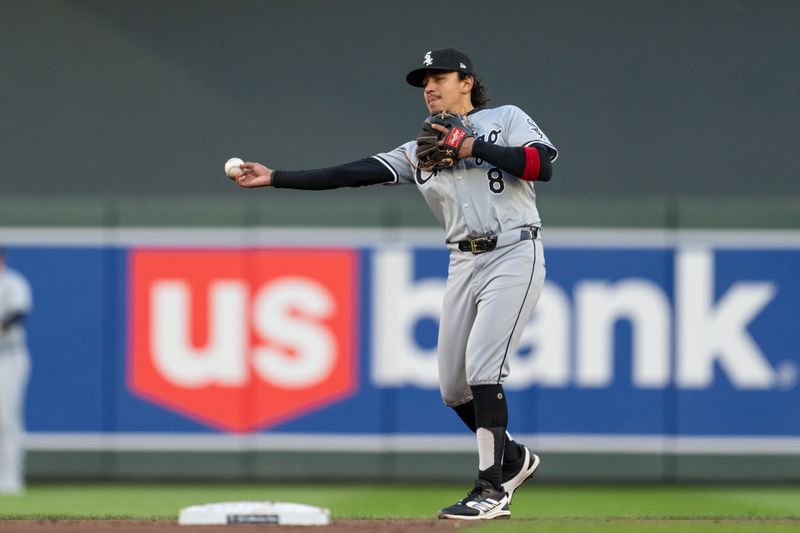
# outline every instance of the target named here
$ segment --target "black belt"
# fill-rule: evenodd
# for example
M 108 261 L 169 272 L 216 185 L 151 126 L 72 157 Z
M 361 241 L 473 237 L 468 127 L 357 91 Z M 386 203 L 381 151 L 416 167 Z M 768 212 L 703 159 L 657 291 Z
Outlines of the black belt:
M 479 254 L 494 250 L 498 247 L 498 235 L 489 235 L 491 236 L 479 237 L 470 240 L 458 241 L 458 249 L 463 252 L 470 252 L 474 254 Z M 517 240 L 514 235 L 510 241 L 506 238 L 502 240 L 506 242 L 501 243 L 501 247 L 527 240 L 537 239 L 540 231 L 539 227 L 531 226 L 512 231 L 519 231 L 519 237 Z M 504 232 L 503 237 L 507 237 Z

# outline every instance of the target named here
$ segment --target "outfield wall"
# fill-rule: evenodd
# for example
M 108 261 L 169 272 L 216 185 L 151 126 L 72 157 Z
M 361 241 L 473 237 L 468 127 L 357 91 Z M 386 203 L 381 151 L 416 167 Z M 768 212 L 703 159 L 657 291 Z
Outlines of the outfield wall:
M 694 0 L 690 3 L 661 1 L 503 0 L 488 10 L 485 0 L 462 0 L 445 15 L 452 32 L 433 36 L 426 18 L 431 3 L 414 0 L 401 3 L 358 0 L 241 0 L 224 4 L 216 0 L 38 0 L 3 0 L 0 21 L 1 100 L 6 103 L 0 127 L 3 192 L 25 194 L 119 194 L 184 195 L 188 192 L 236 197 L 222 173 L 223 162 L 234 155 L 280 168 L 319 168 L 387 151 L 415 137 L 426 114 L 421 91 L 406 84 L 404 74 L 420 65 L 427 50 L 453 46 L 469 54 L 494 106 L 515 104 L 531 115 L 560 151 L 549 193 L 589 196 L 706 195 L 751 201 L 754 195 L 800 195 L 800 152 L 796 149 L 797 89 L 800 79 L 796 53 L 800 3 L 784 0 Z M 43 171 L 31 175 L 31 160 Z M 316 140 L 309 136 L 311 128 L 322 133 Z
M 29 332 L 34 364 L 26 411 L 31 478 L 152 478 L 469 480 L 475 467 L 474 441 L 438 397 L 435 361 L 437 318 L 448 266 L 438 229 L 122 228 L 13 228 L 0 229 L 11 263 L 31 279 L 36 297 Z M 562 229 L 544 231 L 548 278 L 537 312 L 527 326 L 507 384 L 512 432 L 546 457 L 543 480 L 796 481 L 800 479 L 800 327 L 800 231 Z

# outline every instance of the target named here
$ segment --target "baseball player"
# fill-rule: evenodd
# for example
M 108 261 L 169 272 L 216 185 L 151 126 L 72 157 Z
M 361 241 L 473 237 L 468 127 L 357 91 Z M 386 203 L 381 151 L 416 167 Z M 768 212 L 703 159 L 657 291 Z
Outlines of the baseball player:
M 5 252 L 0 246 L 0 494 L 15 494 L 24 491 L 23 408 L 23 399 L 29 376 L 30 365 L 25 338 L 24 321 L 31 308 L 31 291 L 27 280 L 19 273 L 7 267 L 5 261 Z
M 273 170 L 259 163 L 247 162 L 241 165 L 242 174 L 234 179 L 240 187 L 272 187 L 314 190 L 382 184 L 415 184 L 444 230 L 450 259 L 438 340 L 439 387 L 444 401 L 476 435 L 479 464 L 475 485 L 465 498 L 441 510 L 439 518 L 473 520 L 509 517 L 513 492 L 536 472 L 540 458 L 507 434 L 508 412 L 503 384 L 523 330 L 542 292 L 546 272 L 533 182 L 550 180 L 557 150 L 530 116 L 515 106 L 487 107 L 487 96 L 468 56 L 452 48 L 425 52 L 420 66 L 406 74 L 408 84 L 422 89 L 429 115 L 418 138 L 387 152 L 350 163 L 316 170 Z

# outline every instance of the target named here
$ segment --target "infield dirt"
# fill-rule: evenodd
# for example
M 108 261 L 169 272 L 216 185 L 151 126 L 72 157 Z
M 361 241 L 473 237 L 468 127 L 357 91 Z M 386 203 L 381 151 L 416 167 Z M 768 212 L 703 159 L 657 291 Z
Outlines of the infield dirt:
M 230 533 L 265 532 L 264 525 L 238 525 L 233 529 L 229 526 L 179 526 L 175 521 L 118 520 L 12 520 L 4 521 L 0 520 L 0 530 L 5 533 L 150 533 L 168 531 L 184 533 Z M 338 520 L 328 526 L 268 526 L 266 531 L 306 532 L 318 530 L 325 533 L 343 533 L 354 532 L 359 533 L 376 532 L 387 533 L 440 532 L 471 527 L 473 523 L 441 520 Z
M 216 533 L 279 532 L 361 533 L 376 532 L 381 533 L 442 532 L 468 529 L 486 523 L 440 520 L 337 520 L 329 526 L 294 526 L 236 525 L 235 529 L 222 525 L 198 526 L 179 526 L 176 521 L 162 520 L 0 520 L 0 532 L 10 533 L 151 533 L 168 531 L 178 533 Z M 514 523 L 528 523 L 524 530 L 539 531 L 604 531 L 635 531 L 642 527 L 647 531 L 654 531 L 647 526 L 656 526 L 658 531 L 667 532 L 677 530 L 684 532 L 730 531 L 743 532 L 760 531 L 780 533 L 800 531 L 800 518 L 764 519 L 754 518 L 732 519 L 694 519 L 690 518 L 664 519 L 655 518 L 639 519 L 596 519 L 576 518 L 548 519 L 511 520 Z

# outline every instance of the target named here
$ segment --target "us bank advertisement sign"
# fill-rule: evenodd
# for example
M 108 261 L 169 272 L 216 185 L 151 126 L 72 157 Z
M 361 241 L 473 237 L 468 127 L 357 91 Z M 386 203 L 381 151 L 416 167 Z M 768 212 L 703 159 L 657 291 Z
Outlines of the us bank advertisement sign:
M 465 450 L 474 446 L 457 417 L 442 404 L 438 391 L 436 357 L 437 330 L 449 261 L 438 231 L 388 232 L 377 230 L 119 230 L 113 234 L 92 229 L 61 232 L 57 241 L 45 230 L 2 230 L 10 264 L 30 277 L 36 302 L 28 333 L 34 368 L 28 395 L 27 425 L 32 437 L 115 435 L 136 440 L 169 435 L 173 442 L 252 435 L 265 449 L 299 433 L 320 448 L 378 447 L 391 441 L 398 447 L 428 449 L 439 439 L 464 438 Z M 507 383 L 511 432 L 546 448 L 565 450 L 663 450 L 668 442 L 689 451 L 800 452 L 800 239 L 799 232 L 690 232 L 587 230 L 544 231 L 547 281 L 536 311 L 526 326 Z
M 151 402 L 227 431 L 249 431 L 289 420 L 352 395 L 358 389 L 354 334 L 358 307 L 356 302 L 357 254 L 351 251 L 274 250 L 242 251 L 184 250 L 134 250 L 129 252 L 130 328 L 127 373 L 129 391 Z

